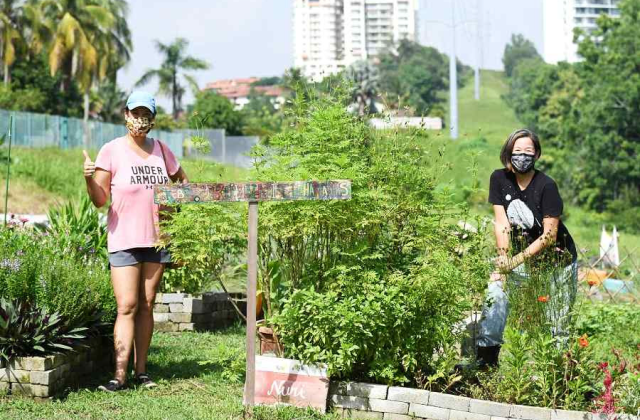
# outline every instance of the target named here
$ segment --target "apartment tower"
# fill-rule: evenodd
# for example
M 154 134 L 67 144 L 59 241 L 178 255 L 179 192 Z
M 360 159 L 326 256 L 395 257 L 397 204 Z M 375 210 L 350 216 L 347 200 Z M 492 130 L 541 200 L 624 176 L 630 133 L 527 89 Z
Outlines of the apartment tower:
M 417 8 L 418 0 L 294 0 L 293 24 L 294 32 L 294 67 L 301 68 L 305 76 L 317 81 L 330 74 L 334 74 L 358 60 L 373 58 L 386 48 L 403 39 L 417 41 Z
M 618 16 L 620 12 L 618 8 L 619 0 L 543 0 L 543 57 L 546 62 L 554 64 L 561 61 L 574 62 L 579 60 L 577 44 L 573 43 L 574 29 L 579 28 L 589 33 L 596 27 L 596 20 L 602 14 L 607 14 L 613 16 Z

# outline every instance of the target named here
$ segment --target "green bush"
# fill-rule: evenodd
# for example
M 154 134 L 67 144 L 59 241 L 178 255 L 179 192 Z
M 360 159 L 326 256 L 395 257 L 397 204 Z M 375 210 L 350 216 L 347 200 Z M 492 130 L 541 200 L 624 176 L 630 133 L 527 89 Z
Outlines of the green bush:
M 331 287 L 329 291 L 322 293 L 308 289 L 295 291 L 287 301 L 281 313 L 273 319 L 279 333 L 287 355 L 307 362 L 327 364 L 332 377 L 392 384 L 424 384 L 433 387 L 433 383 L 426 383 L 431 375 L 435 374 L 446 349 L 452 348 L 461 338 L 461 331 L 456 326 L 473 304 L 466 281 L 466 276 L 460 262 L 442 249 L 432 249 L 408 274 L 392 273 L 381 279 L 375 272 L 341 267 L 345 272 Z
M 613 363 L 617 360 L 615 354 L 611 351 L 612 347 L 616 349 L 627 359 L 633 360 L 636 356 L 640 356 L 638 346 L 640 342 L 640 331 L 637 327 L 640 323 L 640 311 L 635 303 L 594 302 L 586 301 L 579 306 L 576 318 L 576 332 L 579 336 L 586 333 L 594 350 L 594 356 L 597 361 Z
M 44 230 L 49 233 L 51 238 L 55 240 L 58 248 L 62 253 L 74 253 L 78 255 L 96 255 L 103 259 L 106 264 L 108 260 L 107 243 L 107 226 L 100 222 L 99 214 L 87 194 L 82 194 L 77 205 L 72 201 L 50 210 L 48 214 L 49 224 Z
M 72 350 L 72 346 L 88 336 L 90 332 L 89 328 L 80 326 L 70 327 L 73 323 L 66 320 L 57 313 L 50 313 L 43 309 L 18 300 L 10 301 L 0 298 L 0 358 L 8 362 L 13 356 L 25 356 Z
M 44 316 L 60 316 L 60 325 L 65 326 L 59 331 L 70 332 L 77 328 L 88 328 L 90 332 L 98 329 L 103 322 L 115 320 L 116 308 L 107 267 L 104 260 L 91 255 L 82 255 L 71 250 L 63 251 L 59 246 L 59 240 L 46 232 L 39 232 L 13 226 L 7 228 L 0 228 L 0 242 L 3 246 L 0 250 L 0 297 L 12 302 L 18 302 L 27 312 Z
M 163 280 L 163 291 L 180 291 L 188 293 L 200 293 L 210 289 L 216 279 L 220 277 L 224 269 L 236 260 L 238 256 L 246 251 L 246 217 L 241 206 L 230 204 L 218 204 L 183 206 L 180 212 L 173 214 L 170 221 L 163 222 L 162 226 L 163 232 L 169 235 L 170 250 L 174 261 L 181 263 L 183 267 L 167 271 Z
M 20 111 L 33 111 L 37 112 L 44 106 L 46 99 L 45 94 L 37 88 L 31 87 L 23 89 L 16 89 L 6 85 L 2 85 L 0 88 L 0 109 Z
M 590 347 L 584 337 L 573 337 L 566 346 L 558 346 L 557 340 L 546 333 L 538 332 L 530 333 L 507 327 L 504 336 L 504 343 L 500 356 L 500 364 L 497 370 L 484 374 L 480 374 L 480 382 L 472 385 L 470 395 L 476 398 L 489 399 L 493 401 L 572 410 L 592 410 L 592 399 L 598 394 L 600 375 Z
M 450 347 L 459 335 L 451 332 L 466 310 L 477 304 L 488 275 L 486 236 L 465 234 L 455 223 L 466 218 L 466 210 L 454 203 L 448 189 L 436 189 L 440 175 L 449 168 L 442 163 L 443 151 L 424 148 L 426 133 L 421 130 L 402 130 L 378 134 L 371 130 L 365 122 L 347 113 L 341 95 L 301 102 L 294 110 L 295 118 L 292 128 L 272 137 L 269 151 L 256 150 L 256 155 L 263 159 L 254 172 L 259 180 L 351 179 L 352 199 L 347 201 L 272 203 L 260 205 L 260 282 L 267 301 L 267 322 L 273 324 L 283 343 L 286 355 L 306 362 L 326 362 L 334 376 L 388 383 L 420 383 L 437 369 L 434 352 Z

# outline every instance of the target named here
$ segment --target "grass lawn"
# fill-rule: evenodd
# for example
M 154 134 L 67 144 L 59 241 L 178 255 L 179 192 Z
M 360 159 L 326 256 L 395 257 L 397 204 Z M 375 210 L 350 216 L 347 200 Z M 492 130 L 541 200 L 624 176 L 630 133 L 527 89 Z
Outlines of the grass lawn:
M 159 386 L 152 390 L 132 388 L 116 394 L 110 394 L 94 390 L 97 385 L 110 379 L 110 374 L 104 374 L 86 389 L 72 390 L 62 397 L 49 402 L 36 402 L 26 398 L 14 398 L 0 397 L 0 419 L 7 419 L 119 419 L 243 419 L 242 393 L 243 383 L 245 333 L 240 326 L 218 333 L 155 333 L 149 357 L 149 372 L 157 381 Z M 257 407 L 254 419 L 273 420 L 336 419 L 335 415 L 322 416 L 313 412 L 285 407 L 275 409 Z

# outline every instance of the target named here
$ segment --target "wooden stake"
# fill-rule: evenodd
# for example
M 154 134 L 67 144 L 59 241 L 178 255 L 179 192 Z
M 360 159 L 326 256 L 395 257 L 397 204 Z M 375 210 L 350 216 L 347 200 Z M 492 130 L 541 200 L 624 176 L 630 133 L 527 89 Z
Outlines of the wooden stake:
M 247 351 L 246 362 L 245 403 L 250 414 L 255 401 L 255 352 L 256 330 L 256 312 L 257 256 L 258 224 L 258 201 L 249 201 L 248 232 L 248 267 L 247 290 L 247 316 L 246 347 Z
M 10 173 L 11 159 L 12 137 L 13 119 L 13 115 L 11 115 L 10 118 L 8 135 L 9 141 L 8 151 L 7 166 L 6 188 L 5 191 L 4 216 L 4 226 L 6 227 L 7 223 L 8 201 L 9 193 Z

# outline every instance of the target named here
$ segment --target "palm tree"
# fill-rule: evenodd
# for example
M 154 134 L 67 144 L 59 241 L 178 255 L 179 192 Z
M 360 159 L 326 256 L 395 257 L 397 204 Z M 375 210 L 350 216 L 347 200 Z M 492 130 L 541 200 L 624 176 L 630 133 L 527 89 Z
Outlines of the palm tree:
M 154 78 L 158 78 L 159 84 L 158 93 L 172 98 L 172 109 L 174 119 L 177 119 L 182 108 L 182 97 L 186 91 L 184 86 L 180 84 L 179 77 L 180 70 L 201 70 L 208 69 L 209 65 L 204 61 L 190 56 L 186 56 L 186 50 L 188 45 L 188 41 L 182 38 L 178 38 L 170 44 L 164 44 L 156 40 L 156 48 L 163 56 L 163 63 L 159 69 L 150 69 L 146 71 L 136 84 L 136 86 L 145 85 Z M 197 82 L 193 76 L 182 73 L 183 77 L 192 89 L 198 90 Z
M 115 19 L 114 23 L 110 29 L 105 35 L 102 43 L 101 54 L 106 61 L 106 70 L 108 79 L 115 84 L 117 80 L 117 71 L 130 61 L 130 55 L 133 48 L 131 33 L 126 19 L 129 11 L 127 1 L 125 0 L 109 0 L 107 5 L 111 13 Z
M 126 23 L 127 3 L 122 0 L 42 0 L 39 4 L 41 14 L 45 19 L 43 25 L 51 35 L 49 47 L 49 63 L 52 75 L 62 71 L 63 76 L 61 86 L 63 92 L 75 78 L 84 95 L 84 116 L 85 142 L 88 141 L 88 121 L 90 106 L 90 91 L 95 83 L 105 79 L 110 70 L 114 75 L 118 66 L 128 59 L 131 46 L 130 34 Z
M 23 31 L 22 35 L 27 48 L 27 54 L 32 57 L 40 54 L 48 43 L 52 36 L 52 32 L 49 28 L 48 22 L 45 18 L 43 5 L 40 0 L 28 0 L 23 4 L 20 22 Z
M 127 97 L 125 92 L 120 89 L 117 84 L 108 78 L 100 84 L 97 90 L 93 92 L 94 94 L 91 102 L 92 110 L 98 114 L 103 121 L 113 123 L 121 122 L 123 118 L 122 109 Z
M 16 56 L 16 41 L 21 38 L 17 23 L 19 18 L 20 11 L 20 7 L 17 0 L 4 0 L 0 8 L 0 53 L 3 65 L 4 83 L 6 86 L 10 81 L 10 66 L 14 63 Z

